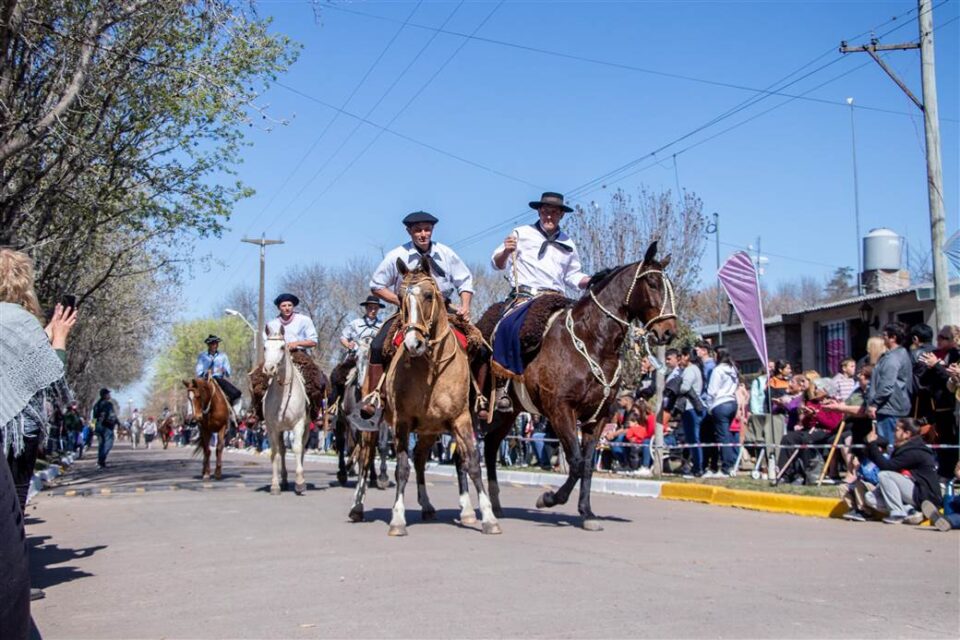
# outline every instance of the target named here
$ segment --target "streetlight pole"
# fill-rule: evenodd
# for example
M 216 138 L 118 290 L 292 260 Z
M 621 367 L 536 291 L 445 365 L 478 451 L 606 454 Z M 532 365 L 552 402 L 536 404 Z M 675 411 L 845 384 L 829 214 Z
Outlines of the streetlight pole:
M 846 100 L 850 108 L 851 137 L 853 170 L 854 192 L 855 218 L 856 243 L 857 249 L 857 294 L 862 296 L 862 274 L 863 270 L 862 259 L 862 244 L 860 226 L 860 216 L 859 199 L 858 176 L 855 129 L 854 110 L 854 99 L 849 96 Z
M 267 245 L 283 244 L 284 240 L 268 240 L 263 233 L 260 239 L 254 239 L 244 238 L 240 240 L 243 242 L 258 245 L 260 248 L 260 265 L 258 315 L 258 326 L 263 327 L 265 324 L 264 308 L 265 304 L 265 249 Z M 263 348 L 261 331 L 254 331 L 255 335 L 257 355 L 261 353 Z
M 245 325 L 250 329 L 254 337 L 254 341 L 250 344 L 254 351 L 251 355 L 251 361 L 250 366 L 252 367 L 256 365 L 257 361 L 257 356 L 259 352 L 256 346 L 256 341 L 260 334 L 256 329 L 246 318 L 243 314 L 236 310 L 227 308 L 224 311 L 226 315 L 236 317 L 242 320 Z
M 719 214 L 715 212 L 712 214 L 713 218 L 713 223 L 708 223 L 706 231 L 708 235 L 711 234 L 715 236 L 716 259 L 716 268 L 718 275 L 720 268 L 720 253 L 719 230 Z M 719 279 L 716 286 L 717 292 L 716 296 L 717 312 L 717 345 L 721 345 L 723 341 L 722 322 L 722 292 Z

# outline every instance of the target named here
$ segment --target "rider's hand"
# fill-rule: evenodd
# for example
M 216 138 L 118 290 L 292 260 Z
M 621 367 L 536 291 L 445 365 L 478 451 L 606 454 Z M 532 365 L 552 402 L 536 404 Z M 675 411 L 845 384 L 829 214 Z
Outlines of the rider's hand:
M 357 346 L 357 345 L 356 341 L 352 340 L 350 340 L 349 343 L 349 349 L 352 350 L 356 350 Z
M 517 239 L 515 235 L 510 235 L 504 239 L 504 246 L 503 255 L 508 255 L 514 252 L 517 248 Z
M 458 309 L 456 313 L 460 317 L 467 322 L 470 322 L 471 319 L 470 310 L 468 306 L 461 305 Z

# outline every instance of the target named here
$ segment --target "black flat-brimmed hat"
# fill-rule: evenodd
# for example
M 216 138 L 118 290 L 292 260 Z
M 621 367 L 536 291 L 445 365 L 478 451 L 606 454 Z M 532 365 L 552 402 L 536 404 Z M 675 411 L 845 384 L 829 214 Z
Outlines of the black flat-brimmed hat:
M 217 336 L 213 334 L 210 334 L 204 341 L 205 344 L 209 345 L 213 343 L 218 343 L 223 341 Z
M 416 211 L 405 216 L 402 221 L 405 226 L 410 226 L 417 223 L 425 223 L 436 224 L 439 220 L 431 214 L 424 211 Z
M 386 304 L 385 306 L 380 299 L 373 295 L 369 295 L 365 300 L 360 303 L 360 306 L 365 306 L 371 304 L 375 304 L 379 306 L 380 309 L 385 308 Z
M 282 293 L 274 299 L 274 304 L 279 307 L 280 304 L 284 302 L 291 302 L 294 306 L 298 306 L 300 302 L 299 298 L 293 294 L 287 293 Z
M 571 212 L 574 210 L 564 203 L 564 197 L 562 194 L 554 192 L 544 192 L 539 201 L 533 201 L 529 203 L 530 208 L 539 210 L 542 206 L 547 205 L 556 206 L 565 212 Z

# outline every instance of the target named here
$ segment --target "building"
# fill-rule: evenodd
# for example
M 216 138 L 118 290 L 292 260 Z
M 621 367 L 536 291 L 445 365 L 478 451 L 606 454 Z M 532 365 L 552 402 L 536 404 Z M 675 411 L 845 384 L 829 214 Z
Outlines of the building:
M 805 370 L 814 369 L 825 375 L 832 375 L 838 370 L 840 362 L 847 357 L 859 358 L 864 356 L 867 339 L 873 335 L 879 335 L 882 325 L 898 320 L 908 327 L 923 322 L 937 330 L 932 284 L 924 284 L 888 291 L 871 293 L 765 319 L 768 354 L 771 360 L 785 360 Z M 735 324 L 722 327 L 722 342 L 745 373 L 761 371 L 761 363 L 742 326 Z M 960 283 L 952 283 L 950 287 L 951 315 L 960 318 Z M 719 342 L 717 325 L 694 328 L 697 333 L 717 344 Z

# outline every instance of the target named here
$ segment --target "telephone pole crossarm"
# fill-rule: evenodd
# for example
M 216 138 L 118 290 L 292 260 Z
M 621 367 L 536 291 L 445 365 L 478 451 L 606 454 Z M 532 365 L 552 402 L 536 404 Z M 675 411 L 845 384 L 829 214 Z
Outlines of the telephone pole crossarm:
M 924 106 L 921 100 L 917 98 L 901 79 L 896 74 L 893 69 L 889 67 L 884 60 L 877 55 L 876 51 L 903 50 L 916 49 L 920 48 L 920 43 L 908 43 L 892 45 L 879 45 L 876 41 L 872 41 L 869 45 L 850 47 L 845 42 L 841 43 L 840 52 L 845 53 L 864 52 L 868 53 L 871 57 L 901 89 L 922 112 L 924 110 Z

